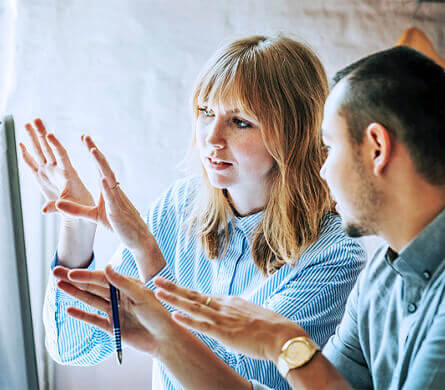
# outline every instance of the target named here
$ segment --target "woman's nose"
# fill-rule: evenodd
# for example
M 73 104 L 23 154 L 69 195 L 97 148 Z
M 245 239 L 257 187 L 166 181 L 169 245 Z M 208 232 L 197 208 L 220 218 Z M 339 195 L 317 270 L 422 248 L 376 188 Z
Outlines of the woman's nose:
M 208 144 L 214 148 L 219 149 L 224 148 L 226 143 L 224 134 L 225 132 L 225 125 L 224 121 L 216 118 L 213 122 L 209 127 L 208 132 L 206 139 L 207 144 Z

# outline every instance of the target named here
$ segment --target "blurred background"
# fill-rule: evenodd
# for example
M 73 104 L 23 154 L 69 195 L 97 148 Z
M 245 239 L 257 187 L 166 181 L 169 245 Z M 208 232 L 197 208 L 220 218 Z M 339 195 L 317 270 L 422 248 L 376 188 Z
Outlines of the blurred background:
M 68 149 L 73 163 L 97 199 L 99 189 L 96 168 L 80 142 L 80 134 L 90 134 L 108 158 L 123 188 L 143 216 L 153 200 L 171 183 L 182 176 L 177 164 L 183 159 L 192 137 L 190 96 L 194 80 L 205 62 L 222 43 L 251 35 L 281 32 L 308 43 L 320 56 L 330 77 L 338 69 L 367 54 L 394 46 L 403 32 L 414 25 L 428 36 L 438 54 L 445 55 L 445 4 L 441 2 L 419 2 L 415 0 L 237 0 L 212 1 L 192 0 L 0 0 L 0 113 L 9 112 L 15 116 L 17 139 L 29 144 L 23 125 L 37 117 L 41 117 L 49 130 L 55 133 Z M 23 208 L 39 373 L 42 389 L 151 389 L 151 357 L 126 348 L 122 367 L 118 365 L 114 355 L 98 367 L 66 367 L 55 364 L 45 351 L 41 309 L 49 267 L 56 247 L 59 221 L 56 216 L 43 216 L 40 211 L 44 201 L 25 165 L 20 161 Z M 99 269 L 105 266 L 119 243 L 114 235 L 99 228 L 96 238 L 95 251 Z M 368 237 L 365 241 L 370 256 L 379 240 Z

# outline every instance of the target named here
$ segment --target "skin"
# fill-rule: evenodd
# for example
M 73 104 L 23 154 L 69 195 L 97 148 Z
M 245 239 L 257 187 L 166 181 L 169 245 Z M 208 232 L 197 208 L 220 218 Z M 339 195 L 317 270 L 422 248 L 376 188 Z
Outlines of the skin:
M 302 336 L 309 337 L 305 330 L 297 324 L 278 314 L 237 297 L 212 297 L 208 304 L 208 297 L 195 291 L 180 287 L 163 278 L 157 278 L 153 281 L 157 287 L 156 296 L 160 299 L 187 314 L 186 316 L 178 312 L 173 313 L 173 318 L 182 325 L 206 334 L 218 340 L 222 343 L 240 352 L 257 359 L 270 360 L 277 364 L 282 345 L 289 339 Z M 297 370 L 291 370 L 287 378 L 292 387 L 296 389 L 352 389 L 340 374 L 321 353 L 317 352 L 310 362 Z
M 364 131 L 363 142 L 359 145 L 353 144 L 350 139 L 346 122 L 341 113 L 341 104 L 348 92 L 348 80 L 344 79 L 338 83 L 329 96 L 325 106 L 323 125 L 323 139 L 330 152 L 321 170 L 321 174 L 328 184 L 343 219 L 346 228 L 351 227 L 362 235 L 375 234 L 387 241 L 392 249 L 399 252 L 409 244 L 445 207 L 445 186 L 436 186 L 431 184 L 418 173 L 405 145 L 393 137 L 384 126 L 376 122 L 370 123 Z M 350 157 L 356 155 L 354 163 Z
M 246 390 L 251 389 L 250 383 L 235 372 L 218 358 L 207 346 L 184 328 L 173 321 L 170 314 L 155 297 L 153 291 L 147 288 L 139 280 L 121 275 L 113 271 L 109 264 L 104 271 L 71 270 L 61 267 L 57 267 L 58 285 L 62 290 L 93 307 L 107 313 L 107 317 L 84 311 L 74 307 L 67 308 L 69 315 L 98 327 L 112 335 L 113 331 L 111 309 L 109 299 L 109 283 L 119 288 L 121 298 L 119 310 L 121 329 L 121 336 L 125 343 L 162 361 L 186 389 L 217 389 L 235 389 Z
M 40 119 L 35 119 L 35 125 L 40 135 L 39 139 L 31 124 L 25 125 L 37 156 L 33 157 L 22 143 L 20 145 L 25 163 L 29 166 L 36 177 L 42 192 L 48 201 L 43 210 L 47 212 L 59 212 L 64 216 L 59 243 L 59 263 L 70 268 L 75 268 L 88 265 L 92 254 L 92 245 L 94 241 L 94 234 L 97 223 L 116 232 L 121 240 L 133 253 L 141 280 L 147 280 L 160 271 L 166 263 L 153 236 L 149 231 L 145 222 L 123 191 L 120 186 L 116 186 L 117 180 L 105 157 L 89 136 L 81 136 L 82 142 L 91 155 L 99 170 L 100 176 L 101 192 L 97 206 L 75 171 L 65 149 L 53 134 L 47 135 L 46 130 Z M 73 257 L 77 251 L 82 252 L 82 256 Z M 83 262 L 75 262 L 81 258 Z M 82 227 L 87 230 L 82 233 Z
M 63 200 L 73 201 L 86 206 L 93 206 L 95 203 L 90 193 L 84 185 L 70 160 L 66 150 L 54 134 L 48 132 L 40 119 L 35 119 L 34 126 L 29 123 L 25 126 L 34 152 L 34 156 L 30 153 L 23 143 L 20 144 L 22 158 L 33 174 L 46 201 L 42 213 L 58 213 L 62 216 L 58 248 L 59 262 L 69 267 L 84 267 L 90 262 L 96 227 L 96 223 L 78 219 L 66 214 L 56 206 L 56 200 Z
M 246 113 L 227 104 L 212 105 L 208 103 L 200 103 L 196 127 L 196 137 L 200 158 L 210 182 L 214 187 L 227 189 L 232 205 L 238 215 L 243 216 L 254 213 L 264 208 L 269 195 L 267 183 L 269 173 L 273 166 L 273 159 L 266 149 L 261 134 L 261 125 Z M 213 169 L 207 157 L 227 162 L 231 164 L 227 169 L 220 171 Z M 256 196 L 252 197 L 253 192 Z

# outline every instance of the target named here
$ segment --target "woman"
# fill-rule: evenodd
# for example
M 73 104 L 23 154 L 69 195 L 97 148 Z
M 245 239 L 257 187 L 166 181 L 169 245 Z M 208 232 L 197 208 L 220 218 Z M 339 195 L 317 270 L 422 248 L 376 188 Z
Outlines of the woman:
M 237 41 L 225 46 L 212 57 L 199 78 L 193 97 L 195 124 L 192 149 L 202 163 L 202 178 L 188 178 L 175 183 L 150 209 L 146 225 L 124 194 L 105 158 L 88 136 L 82 139 L 99 165 L 102 176 L 102 196 L 97 207 L 75 173 L 64 150 L 53 135 L 47 136 L 42 124 L 38 122 L 41 146 L 32 128 L 28 126 L 42 168 L 36 172 L 46 195 L 58 163 L 47 140 L 59 151 L 66 187 L 53 188 L 46 210 L 62 211 L 65 219 L 54 264 L 67 266 L 53 269 L 55 276 L 65 280 L 59 286 L 81 300 L 92 303 L 91 294 L 106 297 L 106 287 L 87 283 L 84 287 L 73 282 L 105 280 L 102 271 L 71 271 L 66 268 L 93 267 L 92 246 L 96 222 L 112 227 L 118 234 L 125 247 L 116 253 L 116 269 L 119 273 L 138 278 L 152 289 L 154 276 L 162 276 L 185 287 L 197 290 L 204 294 L 240 296 L 300 323 L 321 346 L 325 343 L 342 316 L 346 299 L 364 263 L 365 253 L 358 244 L 343 234 L 339 217 L 330 213 L 331 203 L 327 188 L 318 174 L 324 158 L 320 132 L 323 105 L 328 91 L 326 75 L 320 61 L 306 46 L 285 37 L 269 38 L 257 36 Z M 70 309 L 69 313 L 92 323 L 92 317 L 84 314 L 88 308 L 60 290 L 53 279 L 49 286 L 44 309 L 48 348 L 54 359 L 65 364 L 86 365 L 97 364 L 113 352 L 112 339 L 105 331 L 69 319 L 65 313 L 67 306 L 77 306 L 80 310 Z M 198 336 L 225 363 L 247 379 L 253 379 L 277 389 L 289 387 L 271 362 L 258 361 L 233 352 L 209 337 Z M 183 377 L 155 360 L 153 388 L 181 388 L 174 376 Z M 122 335 L 130 343 L 140 346 L 137 335 L 129 330 Z M 34 169 L 37 164 L 22 145 L 25 160 Z M 149 341 L 143 349 L 153 353 Z M 93 221 L 78 221 L 79 217 Z

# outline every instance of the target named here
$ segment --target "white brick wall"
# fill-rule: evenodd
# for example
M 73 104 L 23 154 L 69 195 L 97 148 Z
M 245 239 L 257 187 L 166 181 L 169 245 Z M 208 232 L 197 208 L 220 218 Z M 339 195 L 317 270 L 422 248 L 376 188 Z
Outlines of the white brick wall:
M 17 3 L 15 88 L 9 96 L 7 108 L 16 118 L 18 139 L 24 139 L 23 123 L 39 115 L 68 147 L 76 167 L 96 194 L 98 189 L 95 168 L 78 140 L 82 131 L 92 135 L 108 157 L 122 185 L 142 213 L 159 193 L 181 174 L 175 166 L 183 157 L 190 140 L 191 130 L 189 99 L 193 81 L 204 62 L 222 42 L 249 35 L 281 31 L 309 43 L 320 55 L 330 76 L 339 68 L 371 52 L 387 48 L 395 44 L 402 31 L 413 24 L 422 29 L 434 44 L 438 52 L 445 56 L 445 4 L 423 4 L 415 21 L 410 20 L 416 5 L 416 0 L 275 0 L 180 1 L 142 0 L 22 0 Z M 117 369 L 114 357 L 99 368 L 56 367 L 57 390 L 115 388 L 150 389 L 150 359 L 142 354 L 125 350 L 123 366 Z M 55 219 L 48 218 L 46 247 L 41 244 L 40 200 L 30 174 L 24 173 L 22 179 L 25 218 L 32 287 L 37 289 L 42 279 L 41 262 L 49 263 L 55 244 Z M 118 243 L 113 235 L 99 231 L 95 249 L 102 266 L 112 253 L 110 242 Z M 9 20 L 7 9 L 15 0 L 2 0 L 0 7 L 0 32 L 5 31 Z M 0 58 L 5 58 L 6 39 L 12 39 L 7 32 L 0 36 Z M 35 316 L 39 314 L 40 300 L 33 296 Z M 41 332 L 41 321 L 35 319 L 37 333 Z M 5 79 L 0 77 L 0 88 L 5 85 Z M 6 66 L 2 62 L 0 72 L 4 72 Z M 40 346 L 39 357 L 44 353 Z

